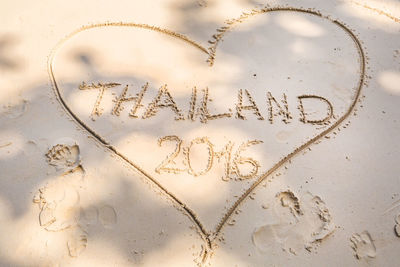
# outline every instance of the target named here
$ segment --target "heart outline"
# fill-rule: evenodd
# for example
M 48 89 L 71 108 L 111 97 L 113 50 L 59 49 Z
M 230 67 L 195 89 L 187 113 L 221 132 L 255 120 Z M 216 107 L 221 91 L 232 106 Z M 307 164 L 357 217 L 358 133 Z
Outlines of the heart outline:
M 182 210 L 192 221 L 196 226 L 201 237 L 205 241 L 206 246 L 201 255 L 201 263 L 205 263 L 212 250 L 215 248 L 214 243 L 229 219 L 236 210 L 259 185 L 270 175 L 295 156 L 328 134 L 350 116 L 360 98 L 361 90 L 365 81 L 365 75 L 366 65 L 365 54 L 361 43 L 353 32 L 344 23 L 325 15 L 313 9 L 308 9 L 288 7 L 267 7 L 260 9 L 254 9 L 248 13 L 244 13 L 238 18 L 227 21 L 227 25 L 217 29 L 217 34 L 213 35 L 213 40 L 208 41 L 211 45 L 208 49 L 184 35 L 170 30 L 146 24 L 115 22 L 100 23 L 84 26 L 74 31 L 58 42 L 51 52 L 48 59 L 48 71 L 54 92 L 58 101 L 66 112 L 70 115 L 77 124 L 92 135 L 95 139 L 138 171 L 153 183 L 179 206 L 177 208 Z M 121 153 L 107 141 L 84 123 L 78 116 L 73 113 L 64 100 L 59 90 L 53 71 L 53 62 L 57 51 L 64 43 L 78 33 L 82 32 L 89 29 L 112 26 L 127 27 L 136 27 L 158 32 L 176 38 L 180 39 L 197 48 L 209 56 L 207 60 L 210 66 L 213 66 L 216 54 L 216 49 L 223 36 L 227 33 L 231 31 L 234 25 L 241 22 L 251 16 L 260 14 L 264 14 L 277 11 L 287 11 L 304 13 L 326 19 L 333 23 L 349 35 L 355 45 L 359 56 L 360 70 L 357 88 L 352 102 L 344 114 L 328 128 L 296 148 L 276 163 L 268 170 L 259 176 L 251 185 L 235 202 L 222 217 L 214 232 L 208 232 L 197 217 L 195 213 L 178 198 L 170 192 L 154 178 Z

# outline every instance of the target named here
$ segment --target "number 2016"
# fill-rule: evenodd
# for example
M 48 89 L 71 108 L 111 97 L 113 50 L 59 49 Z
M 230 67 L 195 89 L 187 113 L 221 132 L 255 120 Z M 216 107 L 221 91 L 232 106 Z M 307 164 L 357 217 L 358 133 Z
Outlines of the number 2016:
M 250 140 L 240 144 L 234 153 L 233 152 L 234 143 L 228 142 L 221 151 L 217 152 L 214 150 L 214 146 L 207 137 L 199 137 L 192 140 L 188 146 L 182 147 L 183 141 L 177 136 L 171 135 L 169 136 L 165 136 L 158 139 L 158 145 L 161 147 L 164 142 L 175 142 L 176 146 L 174 151 L 169 154 L 164 161 L 156 167 L 155 171 L 160 174 L 163 172 L 173 173 L 177 174 L 185 172 L 194 176 L 200 176 L 209 172 L 213 166 L 214 162 L 217 158 L 218 162 L 224 160 L 225 169 L 222 179 L 226 181 L 234 177 L 241 179 L 248 179 L 256 177 L 259 171 L 260 165 L 258 161 L 252 158 L 242 156 L 243 153 L 251 146 L 263 143 L 261 140 Z M 207 163 L 205 167 L 199 170 L 194 169 L 191 159 L 192 151 L 193 147 L 200 145 L 206 146 L 208 152 Z M 185 168 L 178 168 L 174 160 L 178 157 L 182 150 L 183 152 Z M 250 167 L 250 171 L 242 171 L 245 166 Z

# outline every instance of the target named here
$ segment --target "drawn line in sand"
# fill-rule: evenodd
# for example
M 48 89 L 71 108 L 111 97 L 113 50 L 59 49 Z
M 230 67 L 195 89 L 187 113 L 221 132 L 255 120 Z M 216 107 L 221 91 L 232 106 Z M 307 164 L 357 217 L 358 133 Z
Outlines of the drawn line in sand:
M 91 134 L 103 145 L 129 164 L 143 175 L 154 184 L 172 200 L 177 204 L 179 209 L 183 211 L 192 221 L 196 226 L 200 235 L 205 242 L 206 246 L 202 253 L 201 260 L 201 264 L 205 263 L 214 248 L 216 248 L 215 243 L 222 230 L 232 215 L 239 206 L 252 192 L 258 185 L 285 163 L 336 128 L 346 119 L 350 116 L 354 109 L 359 98 L 362 87 L 365 81 L 365 74 L 366 64 L 365 55 L 361 43 L 353 32 L 343 23 L 312 9 L 295 8 L 294 7 L 267 7 L 260 9 L 254 9 L 248 13 L 244 13 L 237 19 L 228 20 L 225 26 L 218 28 L 217 32 L 209 42 L 212 46 L 207 49 L 184 35 L 162 28 L 145 24 L 115 22 L 111 22 L 96 24 L 85 26 L 73 32 L 60 41 L 51 52 L 48 61 L 48 70 L 55 94 L 57 99 L 66 112 L 83 128 Z M 184 41 L 200 50 L 208 55 L 208 63 L 212 66 L 215 60 L 216 54 L 216 49 L 219 43 L 228 32 L 232 31 L 235 25 L 241 23 L 254 16 L 273 12 L 293 12 L 302 13 L 319 17 L 330 21 L 346 33 L 350 37 L 354 44 L 359 56 L 360 71 L 353 101 L 343 116 L 336 121 L 331 126 L 298 147 L 294 149 L 294 151 L 283 158 L 270 169 L 260 176 L 237 200 L 222 217 L 214 232 L 208 232 L 198 218 L 195 212 L 162 185 L 154 178 L 120 152 L 107 141 L 84 123 L 68 106 L 62 97 L 57 84 L 53 69 L 53 62 L 57 51 L 64 43 L 78 33 L 92 28 L 109 27 L 134 27 L 159 32 Z
M 381 15 L 383 15 L 387 17 L 395 22 L 400 23 L 400 19 L 388 13 L 377 8 L 372 7 L 365 4 L 364 4 L 354 1 L 351 2 L 357 5 L 365 8 L 377 13 Z
M 0 148 L 3 148 L 11 145 L 12 143 L 13 142 L 8 142 L 4 144 L 2 144 L 1 143 Z

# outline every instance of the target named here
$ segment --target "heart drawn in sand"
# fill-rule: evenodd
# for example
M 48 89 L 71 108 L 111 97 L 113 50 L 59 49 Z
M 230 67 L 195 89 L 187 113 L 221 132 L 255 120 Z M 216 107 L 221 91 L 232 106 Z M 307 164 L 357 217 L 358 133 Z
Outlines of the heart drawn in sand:
M 111 151 L 131 165 L 166 194 L 191 218 L 206 243 L 204 259 L 213 247 L 222 230 L 242 202 L 268 177 L 298 154 L 325 137 L 351 114 L 359 97 L 364 80 L 365 64 L 363 50 L 356 36 L 343 24 L 315 11 L 284 7 L 257 9 L 229 21 L 215 33 L 207 48 L 179 33 L 145 24 L 123 23 L 109 23 L 86 26 L 71 34 L 57 45 L 49 58 L 49 71 L 58 100 L 73 119 Z

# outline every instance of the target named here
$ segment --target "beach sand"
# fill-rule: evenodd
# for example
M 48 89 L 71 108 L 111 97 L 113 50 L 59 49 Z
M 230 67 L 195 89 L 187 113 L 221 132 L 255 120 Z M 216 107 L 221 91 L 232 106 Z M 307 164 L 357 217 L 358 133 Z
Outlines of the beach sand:
M 399 156 L 400 110 L 400 4 L 395 1 L 253 1 L 170 0 L 166 1 L 70 1 L 63 3 L 47 1 L 37 3 L 4 1 L 0 13 L 3 27 L 0 31 L 0 248 L 0 266 L 366 266 L 396 266 L 400 256 L 400 195 Z

